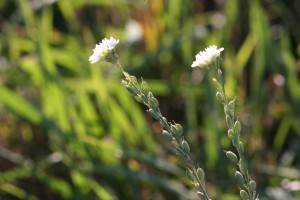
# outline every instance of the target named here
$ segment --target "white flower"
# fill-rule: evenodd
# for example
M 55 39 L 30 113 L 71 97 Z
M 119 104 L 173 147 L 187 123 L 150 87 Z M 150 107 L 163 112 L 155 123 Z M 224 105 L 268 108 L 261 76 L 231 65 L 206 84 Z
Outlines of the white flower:
M 112 37 L 109 39 L 105 38 L 98 44 L 96 44 L 96 46 L 93 50 L 94 54 L 89 57 L 89 60 L 92 64 L 97 62 L 101 60 L 106 61 L 110 61 L 112 60 L 108 60 L 108 56 L 119 42 L 119 40 L 117 40 Z
M 218 49 L 216 45 L 214 45 L 207 47 L 204 51 L 200 51 L 196 56 L 195 55 L 196 59 L 191 66 L 192 67 L 204 67 L 210 65 L 220 56 L 220 52 L 224 50 L 224 48 L 223 47 Z

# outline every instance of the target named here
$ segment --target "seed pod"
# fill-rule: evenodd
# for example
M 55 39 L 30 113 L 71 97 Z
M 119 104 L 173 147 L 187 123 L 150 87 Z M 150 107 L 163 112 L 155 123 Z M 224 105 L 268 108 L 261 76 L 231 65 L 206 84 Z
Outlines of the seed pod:
M 216 98 L 221 102 L 223 103 L 224 101 L 224 96 L 219 92 L 216 93 Z
M 167 140 L 172 141 L 173 139 L 173 135 L 172 137 L 171 133 L 167 132 L 169 131 L 163 130 L 162 133 L 163 137 Z
M 229 127 L 232 127 L 233 126 L 233 122 L 230 116 L 228 115 L 226 115 L 226 122 Z
M 231 151 L 227 151 L 226 154 L 227 158 L 231 161 L 236 164 L 238 163 L 238 159 L 236 155 L 232 152 Z
M 239 120 L 237 120 L 234 125 L 234 131 L 237 135 L 238 134 L 241 132 L 241 124 Z
M 253 180 L 252 179 L 249 183 L 250 190 L 255 191 L 256 189 L 256 182 Z
M 242 174 L 238 171 L 236 171 L 235 174 L 235 176 L 239 183 L 243 184 L 245 181 L 245 180 Z
M 193 180 L 193 176 L 192 171 L 188 168 L 186 168 L 186 173 L 187 177 L 191 180 Z
M 159 104 L 157 99 L 153 97 L 149 99 L 149 103 L 151 107 L 156 108 L 158 108 Z
M 190 148 L 187 142 L 185 141 L 186 140 L 182 141 L 182 147 L 185 152 L 188 153 L 190 152 Z
M 160 115 L 152 109 L 151 108 L 149 109 L 148 110 L 152 117 L 156 119 L 157 120 L 161 119 L 160 118 Z
M 242 190 L 240 190 L 240 195 L 242 200 L 249 200 L 249 197 L 246 191 Z
M 244 146 L 242 142 L 240 141 L 238 145 L 238 150 L 240 153 L 241 154 L 245 153 L 244 152 Z
M 149 92 L 149 87 L 147 83 L 148 82 L 143 81 L 141 84 L 141 90 L 146 96 Z
M 248 170 L 248 165 L 247 161 L 243 158 L 241 158 L 239 162 L 239 167 L 242 174 L 246 175 Z
M 198 168 L 197 170 L 197 174 L 200 180 L 204 180 L 205 177 L 205 173 L 202 168 Z

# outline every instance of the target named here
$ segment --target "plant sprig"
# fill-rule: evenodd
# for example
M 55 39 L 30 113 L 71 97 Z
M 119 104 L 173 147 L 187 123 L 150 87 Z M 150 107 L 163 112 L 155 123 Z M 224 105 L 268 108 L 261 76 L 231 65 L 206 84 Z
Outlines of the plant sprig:
M 226 123 L 228 128 L 228 136 L 231 140 L 232 144 L 235 148 L 238 154 L 238 157 L 233 151 L 225 151 L 227 158 L 232 162 L 237 165 L 238 168 L 235 173 L 235 176 L 239 183 L 243 185 L 244 189 L 240 189 L 240 195 L 243 200 L 258 200 L 258 196 L 256 192 L 256 181 L 252 180 L 249 174 L 248 167 L 248 162 L 245 157 L 244 152 L 244 145 L 240 138 L 241 136 L 241 124 L 239 120 L 235 115 L 235 109 L 236 101 L 235 99 L 229 100 L 226 94 L 225 89 L 225 85 L 222 71 L 220 68 L 220 59 L 217 59 L 211 66 L 207 68 L 211 74 L 213 83 L 217 90 L 216 94 L 216 98 L 223 104 Z

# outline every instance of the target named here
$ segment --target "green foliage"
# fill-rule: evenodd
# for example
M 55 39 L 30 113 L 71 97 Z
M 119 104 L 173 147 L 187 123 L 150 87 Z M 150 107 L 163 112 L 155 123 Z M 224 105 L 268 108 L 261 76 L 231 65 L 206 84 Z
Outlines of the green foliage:
M 201 70 L 190 68 L 195 54 L 212 44 L 226 48 L 222 54 L 227 96 L 237 99 L 237 112 L 247 146 L 243 147 L 244 154 L 249 158 L 248 168 L 261 199 L 275 199 L 277 190 L 283 191 L 284 199 L 300 196 L 299 192 L 292 190 L 291 184 L 299 184 L 300 174 L 295 166 L 299 166 L 300 123 L 299 56 L 299 21 L 296 7 L 289 1 L 228 1 L 220 2 L 188 0 L 183 1 L 139 0 L 78 0 L 74 1 L 62 0 L 48 4 L 43 1 L 17 1 L 1 0 L 0 5 L 0 150 L 0 199 L 11 199 L 196 199 L 187 179 L 183 179 L 185 171 L 177 166 L 178 162 L 169 150 L 167 142 L 156 136 L 161 130 L 161 126 L 131 97 L 120 83 L 121 73 L 108 63 L 101 63 L 91 66 L 88 61 L 95 44 L 103 38 L 112 36 L 121 40 L 117 50 L 122 63 L 130 73 L 145 80 L 157 99 L 163 115 L 183 125 L 185 138 L 196 163 L 201 163 L 207 182 L 207 187 L 213 199 L 240 199 L 238 191 L 228 186 L 235 184 L 234 173 L 226 158 L 223 149 L 229 149 L 230 143 L 226 131 L 226 124 L 221 112 L 211 112 L 216 109 L 222 109 L 215 97 L 214 89 L 210 85 Z M 144 36 L 133 42 L 126 37 L 126 24 L 133 19 L 140 24 Z

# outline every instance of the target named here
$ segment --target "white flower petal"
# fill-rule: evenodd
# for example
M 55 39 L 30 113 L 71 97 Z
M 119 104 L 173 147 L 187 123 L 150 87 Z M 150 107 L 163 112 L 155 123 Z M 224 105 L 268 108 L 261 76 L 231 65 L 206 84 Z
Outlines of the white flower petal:
M 224 49 L 223 47 L 218 49 L 216 45 L 213 45 L 208 47 L 203 51 L 201 51 L 195 56 L 196 60 L 192 63 L 191 67 L 204 67 L 209 65 L 213 63 L 220 55 L 220 54 Z
M 93 50 L 94 54 L 89 57 L 89 60 L 92 64 L 102 60 L 105 61 L 106 56 L 112 51 L 119 42 L 119 40 L 117 40 L 112 37 L 109 39 L 105 38 L 98 44 L 96 44 L 96 46 Z

